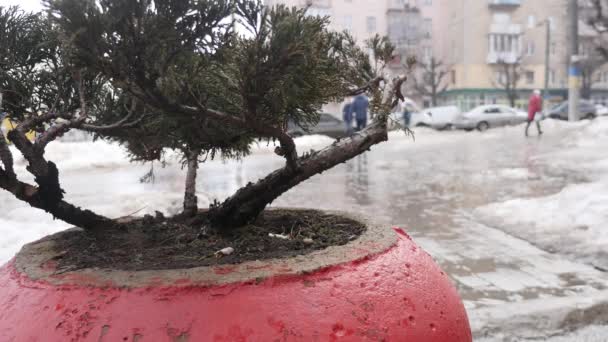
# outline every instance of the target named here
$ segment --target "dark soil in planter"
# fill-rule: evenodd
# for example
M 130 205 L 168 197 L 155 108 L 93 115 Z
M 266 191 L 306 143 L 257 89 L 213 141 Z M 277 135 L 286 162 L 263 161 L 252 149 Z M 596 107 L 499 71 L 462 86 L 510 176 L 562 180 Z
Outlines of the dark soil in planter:
M 360 236 L 367 228 L 361 223 L 347 218 L 312 210 L 268 210 L 254 223 L 223 234 L 201 230 L 201 222 L 205 222 L 205 213 L 201 213 L 194 225 L 192 219 L 155 217 L 150 216 L 120 224 L 104 233 L 95 236 L 81 231 L 72 231 L 57 241 L 61 255 L 57 259 L 59 272 L 76 270 L 93 267 L 120 270 L 152 270 L 175 269 L 227 264 L 235 264 L 247 261 L 289 257 L 306 254 L 332 246 L 343 245 Z M 231 247 L 234 251 L 227 255 L 218 251 Z M 277 234 L 282 235 L 273 237 L 268 234 Z

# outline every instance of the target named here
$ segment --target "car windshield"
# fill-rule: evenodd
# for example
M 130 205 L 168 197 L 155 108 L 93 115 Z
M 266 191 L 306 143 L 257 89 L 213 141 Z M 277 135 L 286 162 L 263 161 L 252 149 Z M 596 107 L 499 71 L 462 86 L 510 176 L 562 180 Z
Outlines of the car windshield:
M 568 104 L 569 103 L 565 102 L 557 105 L 552 108 L 551 111 L 561 111 L 565 109 L 568 105 Z

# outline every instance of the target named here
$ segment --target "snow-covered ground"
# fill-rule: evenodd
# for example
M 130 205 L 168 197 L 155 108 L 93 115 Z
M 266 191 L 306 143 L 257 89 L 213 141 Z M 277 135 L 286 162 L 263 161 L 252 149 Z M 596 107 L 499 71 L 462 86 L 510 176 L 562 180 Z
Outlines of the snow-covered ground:
M 539 162 L 551 170 L 560 170 L 580 178 L 583 182 L 568 185 L 557 194 L 535 198 L 521 198 L 491 204 L 478 208 L 475 213 L 486 223 L 529 241 L 548 251 L 570 255 L 608 271 L 608 118 L 602 117 L 565 135 L 557 151 L 539 156 Z

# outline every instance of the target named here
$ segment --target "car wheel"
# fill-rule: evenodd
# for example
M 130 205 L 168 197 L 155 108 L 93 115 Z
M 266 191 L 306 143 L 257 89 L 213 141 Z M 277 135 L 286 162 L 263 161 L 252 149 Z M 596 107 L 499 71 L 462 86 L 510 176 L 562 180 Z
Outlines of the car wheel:
M 470 132 L 474 130 L 471 128 L 466 128 L 464 129 L 466 132 Z
M 596 117 L 597 116 L 592 113 L 590 113 L 586 114 L 583 118 L 583 119 L 588 120 L 594 120 Z
M 484 121 L 482 122 L 481 122 L 477 125 L 477 129 L 482 132 L 488 130 L 490 127 L 488 123 Z
M 438 128 L 436 129 L 440 131 L 450 130 L 452 129 L 452 125 L 451 124 L 447 124 L 444 126 L 442 126 Z

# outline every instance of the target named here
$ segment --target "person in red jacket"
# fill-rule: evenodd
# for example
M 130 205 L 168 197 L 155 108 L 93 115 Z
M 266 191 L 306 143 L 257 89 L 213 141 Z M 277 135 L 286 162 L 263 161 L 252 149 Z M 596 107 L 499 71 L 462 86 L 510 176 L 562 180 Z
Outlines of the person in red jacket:
M 534 90 L 534 91 L 529 100 L 528 111 L 528 120 L 525 132 L 526 138 L 528 135 L 528 131 L 530 126 L 532 122 L 536 122 L 536 124 L 538 131 L 538 135 L 542 135 L 543 133 L 540 126 L 540 121 L 534 119 L 538 115 L 542 115 L 542 108 L 543 106 L 542 101 L 541 94 L 540 90 Z

